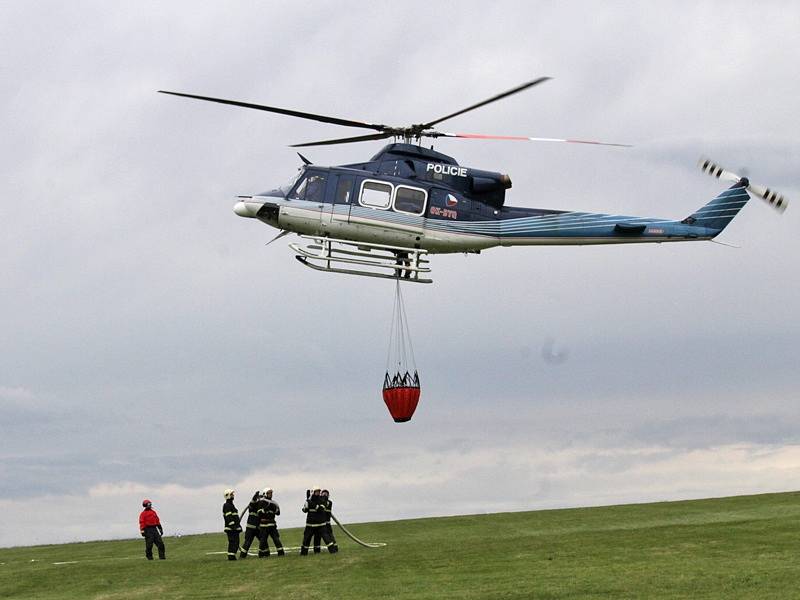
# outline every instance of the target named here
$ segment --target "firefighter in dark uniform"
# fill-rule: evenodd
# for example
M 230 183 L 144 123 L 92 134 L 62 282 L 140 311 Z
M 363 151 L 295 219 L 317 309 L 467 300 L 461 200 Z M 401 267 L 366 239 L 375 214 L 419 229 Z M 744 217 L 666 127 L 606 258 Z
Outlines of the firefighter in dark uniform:
M 239 555 L 242 559 L 247 558 L 249 549 L 257 536 L 260 541 L 259 522 L 260 520 L 259 509 L 261 497 L 261 492 L 256 491 L 253 496 L 247 507 L 248 515 L 245 530 L 244 542 Z
M 269 557 L 270 553 L 269 544 L 269 539 L 272 538 L 278 556 L 284 556 L 284 551 L 277 526 L 276 521 L 276 516 L 280 515 L 280 508 L 277 502 L 273 501 L 273 492 L 272 488 L 265 488 L 262 492 L 259 508 L 260 523 L 259 528 L 259 537 L 260 543 L 259 552 L 259 556 Z
M 239 545 L 240 532 L 242 531 L 239 514 L 233 502 L 235 493 L 234 489 L 226 489 L 224 493 L 225 502 L 222 509 L 224 521 L 224 529 L 228 539 L 227 555 L 228 561 L 235 561 Z
M 313 537 L 313 554 L 319 554 L 321 551 L 320 545 L 322 537 L 322 530 L 325 527 L 319 527 L 314 530 Z M 322 490 L 320 493 L 320 498 L 318 502 L 318 507 L 324 507 L 324 497 L 323 497 L 327 490 Z
M 325 525 L 318 534 L 315 535 L 314 542 L 314 552 L 319 553 L 319 536 L 326 540 L 326 544 L 330 553 L 335 553 L 339 550 L 334 537 L 331 522 L 332 506 L 332 502 L 329 498 L 329 490 L 321 490 L 321 502 L 325 516 Z
M 154 544 L 158 548 L 159 559 L 165 560 L 165 546 L 162 539 L 163 529 L 156 511 L 152 509 L 152 503 L 149 499 L 145 499 L 141 502 L 144 509 L 140 514 L 139 519 L 140 534 L 145 538 L 146 545 L 145 548 L 146 559 L 153 560 L 152 548 Z
M 301 510 L 306 514 L 306 524 L 303 535 L 303 540 L 301 545 L 300 554 L 304 556 L 308 554 L 309 546 L 314 535 L 317 530 L 324 526 L 324 514 L 319 510 L 320 506 L 320 490 L 319 486 L 315 486 L 309 491 L 307 491 L 307 498 Z

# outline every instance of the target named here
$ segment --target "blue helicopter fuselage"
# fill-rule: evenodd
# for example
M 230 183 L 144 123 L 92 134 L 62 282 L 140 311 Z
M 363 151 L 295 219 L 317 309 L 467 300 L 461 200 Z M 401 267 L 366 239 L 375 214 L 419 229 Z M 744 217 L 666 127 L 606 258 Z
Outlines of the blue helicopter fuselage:
M 426 250 L 431 253 L 476 252 L 496 246 L 650 243 L 707 240 L 718 235 L 749 199 L 745 179 L 726 190 L 686 219 L 679 220 L 505 206 L 505 190 L 512 186 L 508 175 L 463 167 L 444 154 L 409 144 L 390 144 L 368 162 L 334 167 L 305 166 L 288 185 L 262 194 L 242 197 L 233 209 L 239 216 L 255 218 L 282 230 L 308 235 Z

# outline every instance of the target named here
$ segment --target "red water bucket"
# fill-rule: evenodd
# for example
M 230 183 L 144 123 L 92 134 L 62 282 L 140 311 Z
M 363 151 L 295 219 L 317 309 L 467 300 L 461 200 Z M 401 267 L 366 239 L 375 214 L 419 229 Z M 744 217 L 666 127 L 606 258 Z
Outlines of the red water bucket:
M 395 422 L 406 422 L 410 420 L 414 413 L 419 401 L 421 391 L 419 387 L 392 387 L 383 389 L 383 399 L 391 415 Z

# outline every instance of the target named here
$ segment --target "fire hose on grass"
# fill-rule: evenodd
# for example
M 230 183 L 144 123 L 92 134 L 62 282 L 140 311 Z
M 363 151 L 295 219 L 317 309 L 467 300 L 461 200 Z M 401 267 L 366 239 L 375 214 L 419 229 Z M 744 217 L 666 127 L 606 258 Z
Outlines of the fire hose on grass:
M 331 513 L 331 518 L 351 540 L 360 545 L 367 548 L 377 548 L 386 546 L 386 543 L 376 542 L 378 543 L 371 543 L 362 541 L 353 534 Z M 242 512 L 239 518 L 240 524 L 249 508 L 249 504 Z M 278 505 L 271 501 L 269 502 L 272 504 Z
M 386 546 L 386 543 L 371 543 L 365 542 L 361 540 L 354 535 L 331 513 L 331 517 L 333 520 L 351 540 L 360 545 L 367 548 L 377 548 L 381 547 Z

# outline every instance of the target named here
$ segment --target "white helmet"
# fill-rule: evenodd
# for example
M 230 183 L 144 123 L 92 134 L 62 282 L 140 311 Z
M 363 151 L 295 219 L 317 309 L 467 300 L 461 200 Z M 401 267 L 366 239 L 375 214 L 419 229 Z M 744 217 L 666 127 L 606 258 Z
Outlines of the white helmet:
M 224 491 L 224 498 L 226 499 L 230 499 L 234 498 L 235 490 L 229 488 Z
M 267 495 L 271 493 L 273 493 L 273 489 L 269 487 L 262 489 L 262 495 L 266 496 Z

